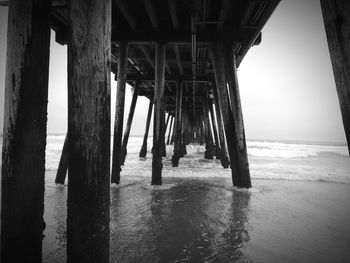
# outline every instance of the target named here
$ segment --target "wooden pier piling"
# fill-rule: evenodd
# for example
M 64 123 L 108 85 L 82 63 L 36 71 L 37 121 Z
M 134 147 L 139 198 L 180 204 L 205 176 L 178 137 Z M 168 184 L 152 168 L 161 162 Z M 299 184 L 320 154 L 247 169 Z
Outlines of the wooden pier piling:
M 61 155 L 57 172 L 55 180 L 55 183 L 58 184 L 64 185 L 66 176 L 67 174 L 69 162 L 69 146 L 68 134 L 66 134 L 66 135 L 62 151 Z
M 149 104 L 147 116 L 145 130 L 143 141 L 143 143 L 141 149 L 139 153 L 139 157 L 146 157 L 147 151 L 147 142 L 149 130 L 151 118 L 153 106 L 153 99 L 150 99 Z
M 45 0 L 29 0 L 25 1 L 17 0 L 10 0 L 9 6 L 6 69 L 4 121 L 2 159 L 1 239 L 1 262 L 42 262 L 42 234 L 45 228 L 43 219 L 44 205 L 44 185 L 47 112 L 50 38 L 50 19 L 51 1 Z
M 120 180 L 121 165 L 122 151 L 122 139 L 123 125 L 124 115 L 125 95 L 126 77 L 128 48 L 128 43 L 124 42 L 119 42 L 119 59 L 117 77 L 116 109 L 115 114 L 114 134 L 113 145 L 112 173 L 111 176 L 111 183 L 119 184 Z
M 131 128 L 132 123 L 136 105 L 140 87 L 140 80 L 137 80 L 134 86 L 134 90 L 131 103 L 128 117 L 126 127 L 124 133 L 122 144 L 122 148 L 121 153 L 122 155 L 121 160 L 121 164 L 124 164 L 127 153 L 127 146 Z
M 182 120 L 182 103 L 183 95 L 182 97 L 183 89 L 183 83 L 179 81 L 176 84 L 176 103 L 175 112 L 174 133 L 174 149 L 172 159 L 172 166 L 174 167 L 178 167 L 178 163 L 180 158 L 181 144 L 181 138 L 182 124 L 181 126 Z
M 345 0 L 321 0 L 321 6 L 328 44 L 333 70 L 337 91 L 342 117 L 349 152 L 350 154 L 350 73 L 349 75 L 350 69 L 350 2 Z
M 164 132 L 163 128 L 164 124 L 164 110 L 165 112 L 164 103 L 164 93 L 165 71 L 165 45 L 161 43 L 156 43 L 155 48 L 155 76 L 154 99 L 154 115 L 153 138 L 153 147 L 152 170 L 152 178 L 151 185 L 162 185 L 162 150 L 164 142 Z
M 110 96 L 111 48 L 111 0 L 94 1 L 72 0 L 68 2 L 69 25 L 68 58 L 68 129 L 70 161 L 69 160 L 68 176 L 67 251 L 67 262 L 109 262 L 110 220 Z

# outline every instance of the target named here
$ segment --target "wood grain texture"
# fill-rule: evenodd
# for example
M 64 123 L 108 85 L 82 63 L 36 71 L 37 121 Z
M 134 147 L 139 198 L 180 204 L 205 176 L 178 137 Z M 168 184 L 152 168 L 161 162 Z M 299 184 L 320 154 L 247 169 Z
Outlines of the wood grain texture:
M 325 27 L 329 49 L 333 70 L 341 112 L 347 140 L 349 153 L 350 153 L 350 1 L 346 0 L 321 0 L 321 5 Z
M 44 228 L 43 214 L 44 210 L 44 185 L 46 134 L 48 90 L 49 58 L 50 34 L 50 15 L 51 1 L 45 0 L 30 0 L 26 1 L 14 0 L 9 2 L 6 69 L 4 122 L 3 135 L 2 164 L 1 245 L 1 262 L 42 262 L 42 235 Z
M 70 156 L 68 172 L 68 187 L 67 238 L 67 262 L 109 262 L 110 184 L 109 180 L 110 166 L 110 99 L 111 47 L 111 0 L 96 1 L 90 0 L 72 0 L 68 2 L 69 18 L 68 59 L 68 122 L 69 152 Z

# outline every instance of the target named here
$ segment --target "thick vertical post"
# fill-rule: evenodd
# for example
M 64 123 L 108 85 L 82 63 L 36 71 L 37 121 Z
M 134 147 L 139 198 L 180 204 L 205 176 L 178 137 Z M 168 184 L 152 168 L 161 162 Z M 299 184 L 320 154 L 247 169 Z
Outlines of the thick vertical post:
M 110 169 L 110 108 L 111 38 L 111 0 L 92 1 L 80 0 L 68 0 L 69 28 L 68 57 L 68 129 L 70 158 L 68 171 L 67 256 L 67 262 L 109 262 L 110 185 L 109 181 Z
M 346 0 L 321 0 L 321 5 L 329 49 L 338 96 L 346 136 L 347 140 L 349 153 L 350 153 L 350 73 L 349 75 L 350 69 L 350 2 Z
M 228 168 L 230 163 L 229 162 L 227 155 L 226 145 L 225 140 L 225 136 L 224 132 L 222 116 L 220 107 L 218 99 L 218 94 L 216 85 L 215 87 L 214 85 L 213 89 L 215 108 L 216 117 L 218 130 L 218 134 L 220 143 L 221 152 L 220 157 L 220 161 L 222 165 L 224 168 Z
M 56 184 L 60 184 L 64 185 L 65 180 L 68 169 L 69 161 L 69 152 L 68 137 L 68 133 L 65 138 L 65 139 L 62 151 L 58 168 L 56 176 L 55 181 Z
M 234 55 L 233 50 L 232 44 L 223 44 L 223 54 L 225 73 L 228 85 L 228 89 L 230 97 L 230 105 L 234 129 L 233 132 L 237 156 L 238 170 L 239 168 L 238 179 L 237 183 L 239 187 L 251 188 L 251 182 L 247 150 L 245 135 L 243 116 L 241 104 L 240 96 L 237 73 L 236 60 Z
M 51 1 L 46 0 L 28 1 L 14 0 L 9 2 L 5 91 L 4 125 L 3 132 L 2 165 L 1 244 L 1 262 L 42 262 L 42 233 L 44 229 L 43 213 L 44 209 L 44 183 L 47 111 L 48 89 L 50 30 L 50 11 Z
M 225 66 L 227 66 L 225 62 L 225 48 L 223 43 L 212 43 L 211 53 L 213 65 L 214 72 L 216 80 L 218 96 L 219 105 L 222 111 L 222 115 L 223 119 L 226 137 L 228 148 L 231 166 L 232 179 L 234 186 L 243 187 L 247 188 L 251 187 L 249 172 L 248 168 L 248 179 L 245 174 L 241 174 L 243 169 L 240 168 L 246 164 L 244 163 L 239 163 L 242 161 L 237 150 L 237 143 L 236 138 L 242 136 L 236 134 L 235 116 L 232 113 L 230 106 L 229 96 L 227 88 L 227 84 L 228 78 Z M 231 80 L 229 84 L 232 85 Z M 237 102 L 237 99 L 234 100 Z
M 177 82 L 176 85 L 176 104 L 175 113 L 174 134 L 174 153 L 172 157 L 172 166 L 174 167 L 178 167 L 178 163 L 180 158 L 181 144 L 181 137 L 182 109 L 181 111 L 182 105 L 182 101 L 183 83 L 181 82 Z
M 172 115 L 171 118 L 168 134 L 167 143 L 168 146 L 170 143 L 171 137 L 171 133 L 173 130 L 173 124 L 174 118 Z
M 139 92 L 140 85 L 140 81 L 138 79 L 135 84 L 131 103 L 128 117 L 126 127 L 124 133 L 122 145 L 121 155 L 122 154 L 121 160 L 121 164 L 124 164 L 127 153 L 127 145 L 130 133 L 132 122 L 134 114 L 138 96 Z
M 208 100 L 207 95 L 204 99 L 204 120 L 205 138 L 206 148 L 205 155 L 205 159 L 213 159 L 213 146 L 212 135 L 210 127 L 209 114 L 208 104 Z
M 164 142 L 164 133 L 163 129 L 164 123 L 164 114 L 165 108 L 164 97 L 165 65 L 165 45 L 160 43 L 156 43 L 155 48 L 155 79 L 154 102 L 154 114 L 153 147 L 152 170 L 152 185 L 162 185 L 162 176 L 161 178 L 162 170 L 162 150 Z
M 146 123 L 145 130 L 145 132 L 143 140 L 143 143 L 141 149 L 139 153 L 139 157 L 145 157 L 147 153 L 147 142 L 149 130 L 151 117 L 152 113 L 153 105 L 153 101 L 154 100 L 150 99 L 149 104 Z
M 121 163 L 122 151 L 122 140 L 123 124 L 124 116 L 125 94 L 126 79 L 127 69 L 127 61 L 128 47 L 128 43 L 124 42 L 119 42 L 119 59 L 117 77 L 116 107 L 115 114 L 114 134 L 113 145 L 113 155 L 112 166 L 111 183 L 119 184 L 120 180 Z

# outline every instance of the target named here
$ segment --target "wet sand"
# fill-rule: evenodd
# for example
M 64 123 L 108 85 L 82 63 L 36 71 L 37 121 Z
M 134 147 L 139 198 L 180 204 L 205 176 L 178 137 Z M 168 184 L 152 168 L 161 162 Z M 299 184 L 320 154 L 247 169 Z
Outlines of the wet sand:
M 121 186 L 111 189 L 111 262 L 350 262 L 350 185 L 334 183 L 274 180 L 253 180 L 254 189 L 241 191 L 232 189 L 230 178 L 164 178 L 162 187 L 158 189 L 150 186 L 150 179 L 143 177 L 122 178 Z M 45 194 L 45 220 L 47 225 L 43 247 L 43 257 L 45 262 L 65 262 L 66 238 L 66 203 L 67 187 L 56 187 L 53 183 L 55 172 L 48 172 Z

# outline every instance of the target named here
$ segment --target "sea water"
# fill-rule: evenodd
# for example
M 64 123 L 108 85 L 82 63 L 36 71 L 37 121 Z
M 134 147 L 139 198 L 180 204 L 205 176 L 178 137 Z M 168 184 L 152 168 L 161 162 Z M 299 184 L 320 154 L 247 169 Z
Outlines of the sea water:
M 286 141 L 256 140 L 248 140 L 247 144 L 250 169 L 252 179 L 268 179 L 287 180 L 310 181 L 321 181 L 350 184 L 350 160 L 347 145 L 339 143 L 301 142 Z M 163 160 L 164 168 L 163 177 L 201 177 L 205 178 L 210 177 L 231 177 L 231 173 L 230 169 L 223 169 L 220 164 L 220 160 L 208 160 L 204 159 L 205 146 L 197 144 L 187 146 L 186 162 L 179 162 L 179 167 L 174 169 L 171 165 L 171 157 L 173 153 L 173 145 L 167 146 L 167 156 Z M 146 158 L 139 158 L 138 154 L 142 144 L 143 138 L 140 136 L 131 136 L 127 148 L 127 156 L 125 164 L 122 168 L 121 176 L 142 176 L 151 178 L 151 154 L 152 138 L 148 138 L 148 150 Z M 47 139 L 46 156 L 46 170 L 51 171 L 57 170 L 64 141 L 66 135 L 48 135 Z M 2 149 L 2 137 L 0 137 L 0 146 Z

